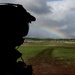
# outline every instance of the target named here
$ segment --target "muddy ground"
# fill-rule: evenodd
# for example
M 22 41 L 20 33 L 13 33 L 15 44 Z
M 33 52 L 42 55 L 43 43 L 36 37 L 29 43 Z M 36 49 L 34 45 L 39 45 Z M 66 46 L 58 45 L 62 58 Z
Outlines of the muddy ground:
M 74 65 L 75 61 L 65 61 L 56 59 L 52 59 L 48 60 L 50 59 L 46 56 L 44 55 L 47 55 L 49 51 L 48 49 L 46 50 L 44 50 L 44 51 L 40 53 L 36 56 L 34 58 L 30 59 L 30 64 L 32 64 L 33 68 L 33 73 L 36 75 L 75 75 L 75 63 Z M 42 54 L 43 54 L 43 55 L 42 56 Z
M 34 58 L 29 60 L 29 64 L 31 64 L 33 68 L 33 71 L 34 75 L 75 75 L 75 65 L 73 64 L 74 65 L 70 64 L 65 64 L 64 62 L 66 61 L 61 61 L 56 59 L 52 59 L 50 60 L 42 58 L 43 59 L 37 57 L 40 57 L 41 54 L 38 55 L 38 56 Z M 75 44 L 64 44 L 60 45 L 61 44 L 57 45 L 58 46 L 70 46 L 75 47 Z M 30 44 L 26 43 L 28 44 L 23 44 L 23 46 L 28 45 L 32 45 L 29 43 Z M 56 46 L 56 45 L 51 44 L 51 46 Z M 48 44 L 44 46 L 50 46 L 50 44 L 48 45 Z M 31 44 L 34 45 L 36 44 Z M 68 63 L 70 63 L 69 61 Z M 46 51 L 47 51 L 47 50 L 46 49 Z
M 46 61 L 42 61 L 42 62 L 37 61 L 35 62 L 33 61 L 29 64 L 32 64 L 33 68 L 33 73 L 36 75 L 75 75 L 75 67 L 71 65 L 70 66 L 66 66 L 62 64 L 61 63 L 60 61 L 56 61 L 53 63 L 47 63 Z

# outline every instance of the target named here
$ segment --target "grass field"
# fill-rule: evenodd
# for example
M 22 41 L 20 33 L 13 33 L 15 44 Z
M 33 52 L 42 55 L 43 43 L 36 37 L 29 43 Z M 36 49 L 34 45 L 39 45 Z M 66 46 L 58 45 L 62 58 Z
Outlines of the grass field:
M 18 50 L 23 54 L 22 56 L 25 61 L 28 61 L 30 59 L 35 59 L 36 61 L 36 58 L 40 60 L 45 59 L 43 60 L 48 60 L 48 61 L 52 59 L 65 61 L 69 61 L 70 62 L 75 63 L 75 47 L 68 47 L 70 46 L 67 47 L 63 46 L 65 47 L 61 46 L 20 46 Z M 69 62 L 67 62 L 67 63 L 68 63 Z
M 31 58 L 34 57 L 45 49 L 50 48 L 47 46 L 20 46 L 18 50 L 23 54 L 22 56 L 25 61 L 26 61 Z
M 17 49 L 23 54 L 22 56 L 25 62 L 29 64 L 32 64 L 33 68 L 33 71 L 35 75 L 75 75 L 75 40 L 35 40 L 29 39 L 31 40 L 28 40 L 22 45 Z M 22 59 L 17 59 L 20 60 Z

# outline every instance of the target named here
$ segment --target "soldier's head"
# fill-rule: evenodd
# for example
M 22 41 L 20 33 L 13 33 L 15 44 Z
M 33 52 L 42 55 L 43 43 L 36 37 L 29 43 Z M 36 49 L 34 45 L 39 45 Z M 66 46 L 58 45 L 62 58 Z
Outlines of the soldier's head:
M 9 44 L 16 46 L 21 45 L 22 44 L 24 40 L 23 37 L 27 35 L 29 30 L 29 23 L 31 23 L 31 22 L 36 20 L 36 18 L 28 12 L 26 10 L 23 6 L 19 4 L 14 4 L 6 3 L 2 4 L 1 2 L 0 7 L 0 23 L 2 24 L 1 29 L 3 28 L 3 34 L 4 34 L 7 36 L 5 37 Z

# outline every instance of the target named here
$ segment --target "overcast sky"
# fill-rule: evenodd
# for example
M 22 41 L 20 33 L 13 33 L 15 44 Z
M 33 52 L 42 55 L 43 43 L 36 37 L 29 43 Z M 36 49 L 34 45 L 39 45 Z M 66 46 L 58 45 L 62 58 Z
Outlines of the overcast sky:
M 11 3 L 18 3 L 23 5 L 26 10 L 36 17 L 36 21 L 31 23 L 30 26 L 29 32 L 27 36 L 28 37 L 34 37 L 39 38 L 37 37 L 42 38 L 73 38 L 71 37 L 75 38 L 75 0 L 0 0 L 1 3 L 6 3 L 4 2 Z

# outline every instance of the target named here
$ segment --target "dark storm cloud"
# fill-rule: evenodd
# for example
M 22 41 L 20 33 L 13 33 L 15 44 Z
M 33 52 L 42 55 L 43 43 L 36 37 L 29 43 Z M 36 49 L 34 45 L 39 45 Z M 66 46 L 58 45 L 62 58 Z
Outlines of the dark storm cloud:
M 46 14 L 51 12 L 49 9 L 49 7 L 41 5 L 41 7 L 38 7 L 34 5 L 33 4 L 30 8 L 29 6 L 29 10 L 33 11 L 37 14 L 41 15 L 42 14 Z
M 46 0 L 32 0 L 32 2 L 29 2 L 27 6 L 26 4 L 25 7 L 28 7 L 26 8 L 30 11 L 36 12 L 35 13 L 40 15 L 41 14 L 46 14 L 51 12 L 50 8 L 51 10 L 51 7 L 47 6 Z

